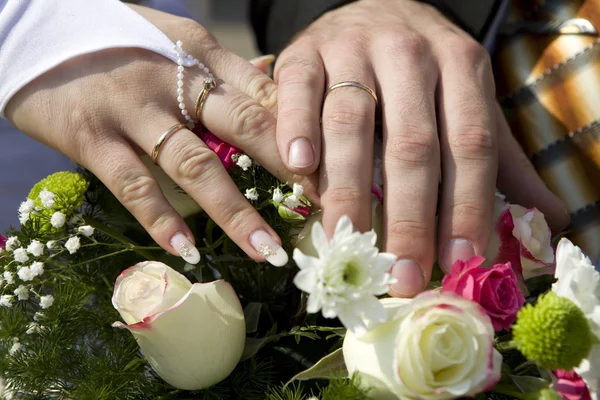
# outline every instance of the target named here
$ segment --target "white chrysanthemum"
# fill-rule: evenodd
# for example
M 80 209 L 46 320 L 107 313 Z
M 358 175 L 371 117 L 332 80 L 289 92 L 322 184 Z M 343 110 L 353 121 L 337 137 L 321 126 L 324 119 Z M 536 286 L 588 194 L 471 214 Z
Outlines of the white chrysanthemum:
M 5 248 L 7 251 L 11 251 L 17 247 L 20 246 L 20 243 L 17 237 L 13 236 L 8 238 L 5 244 Z
M 29 259 L 29 255 L 28 257 L 27 252 L 24 248 L 20 247 L 20 248 L 14 250 L 13 254 L 14 260 L 20 263 L 24 263 L 28 261 Z
M 40 325 L 36 322 L 31 322 L 28 326 L 27 332 L 25 333 L 29 335 L 39 332 L 41 329 Z
M 237 159 L 236 164 L 245 171 L 247 171 L 252 165 L 252 161 L 250 157 L 244 154 L 240 155 Z
M 297 197 L 298 198 L 302 196 L 304 192 L 304 188 L 302 185 L 295 183 L 293 185 L 293 195 Z
M 301 204 L 300 200 L 295 195 L 291 195 L 287 197 L 286 197 L 284 201 L 285 206 L 292 210 L 300 206 Z
M 86 225 L 84 226 L 82 226 L 78 227 L 77 232 L 81 234 L 86 237 L 91 237 L 94 233 L 94 229 L 92 226 Z
M 66 218 L 65 214 L 64 214 L 60 212 L 55 212 L 52 216 L 50 220 L 51 225 L 55 228 L 61 228 L 64 226 Z
M 35 240 L 33 240 L 27 248 L 27 252 L 31 254 L 36 257 L 38 257 L 42 255 L 44 251 L 44 244 L 39 241 Z
M 3 295 L 1 296 L 0 297 L 0 306 L 6 307 L 10 307 L 14 304 L 13 303 L 14 296 L 10 295 Z
M 40 296 L 40 307 L 43 309 L 47 309 L 52 306 L 54 301 L 54 297 L 51 295 Z
M 25 266 L 18 269 L 17 273 L 18 277 L 23 281 L 32 281 L 34 277 L 29 266 Z
M 30 213 L 19 213 L 18 220 L 19 218 L 19 223 L 22 225 L 26 224 L 29 221 L 30 217 Z
M 258 200 L 259 196 L 256 188 L 252 188 L 250 189 L 246 189 L 245 197 L 249 200 L 253 201 Z
M 57 241 L 55 240 L 51 240 L 47 242 L 46 246 L 48 249 L 52 249 L 55 248 L 56 244 Z
M 349 217 L 343 216 L 338 222 L 332 240 L 328 241 L 321 223 L 315 223 L 312 228 L 312 242 L 318 254 L 318 258 L 306 255 L 298 249 L 294 250 L 293 257 L 300 269 L 294 280 L 297 287 L 309 294 L 307 308 L 308 313 L 315 313 L 321 310 L 324 317 L 329 318 L 338 317 L 343 324 L 357 336 L 366 333 L 366 321 L 384 322 L 387 314 L 376 296 L 386 293 L 390 284 L 395 281 L 388 272 L 397 257 L 389 253 L 380 253 L 375 245 L 377 236 L 373 231 L 365 233 L 353 232 L 353 226 Z
M 13 284 L 14 282 L 14 275 L 12 272 L 6 271 L 3 274 L 4 280 L 5 280 L 7 284 Z
M 17 295 L 18 300 L 28 300 L 29 298 L 29 289 L 23 285 L 19 285 L 13 292 L 16 297 Z
M 564 238 L 559 241 L 556 252 L 556 267 L 555 276 L 557 280 L 552 287 L 552 291 L 559 296 L 567 298 L 579 306 L 587 318 L 593 333 L 600 340 L 600 274 L 594 267 L 588 257 L 584 255 L 580 248 L 573 245 L 568 239 Z M 575 370 L 584 380 L 592 394 L 600 393 L 600 344 L 594 344 L 588 356 Z
M 29 268 L 33 276 L 39 276 L 43 274 L 44 272 L 44 264 L 41 262 L 37 261 L 37 262 L 32 263 Z
M 45 188 L 40 192 L 39 197 L 43 207 L 47 209 L 52 208 L 54 204 L 55 200 L 54 197 L 55 197 L 54 193 L 50 192 Z
M 276 188 L 273 192 L 273 196 L 272 198 L 273 202 L 278 203 L 280 203 L 283 199 L 283 194 L 280 188 Z

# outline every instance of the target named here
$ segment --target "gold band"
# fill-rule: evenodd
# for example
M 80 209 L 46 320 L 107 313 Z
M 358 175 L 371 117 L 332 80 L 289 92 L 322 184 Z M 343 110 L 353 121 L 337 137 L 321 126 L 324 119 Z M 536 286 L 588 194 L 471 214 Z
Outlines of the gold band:
M 372 96 L 376 103 L 377 106 L 378 102 L 378 98 L 374 90 L 369 87 L 368 86 L 356 81 L 344 81 L 335 84 L 329 87 L 325 93 L 323 99 L 325 100 L 329 93 L 336 89 L 343 87 L 355 87 L 364 90 Z
M 152 162 L 157 165 L 158 158 L 161 148 L 166 141 L 175 133 L 183 129 L 186 129 L 187 127 L 185 124 L 179 123 L 174 125 L 161 135 L 153 149 L 151 156 Z
M 203 88 L 199 94 L 196 101 L 195 112 L 195 119 L 201 123 L 201 116 L 203 107 L 206 100 L 211 91 L 217 87 L 217 81 L 213 78 L 205 78 Z

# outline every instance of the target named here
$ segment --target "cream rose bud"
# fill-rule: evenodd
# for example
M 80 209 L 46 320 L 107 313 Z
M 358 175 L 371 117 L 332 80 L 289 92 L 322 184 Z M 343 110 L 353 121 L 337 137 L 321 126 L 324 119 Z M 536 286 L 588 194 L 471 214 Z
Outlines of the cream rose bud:
M 117 278 L 112 299 L 113 304 L 127 324 L 116 322 L 114 326 L 128 329 L 135 337 L 143 353 L 154 370 L 168 383 L 178 388 L 188 390 L 198 390 L 214 385 L 228 376 L 240 360 L 245 344 L 245 321 L 242 307 L 236 294 L 230 284 L 222 280 L 213 282 L 192 284 L 186 277 L 161 262 L 142 262 L 126 270 Z
M 387 312 L 388 318 L 386 323 L 376 326 L 367 334 L 359 338 L 347 332 L 343 346 L 344 361 L 350 374 L 359 373 L 362 383 L 371 388 L 370 397 L 377 400 L 400 399 L 450 399 L 462 397 L 470 397 L 489 389 L 497 383 L 501 375 L 502 356 L 493 348 L 494 332 L 490 319 L 478 304 L 454 294 L 430 291 L 421 294 L 413 299 L 388 298 L 380 300 Z

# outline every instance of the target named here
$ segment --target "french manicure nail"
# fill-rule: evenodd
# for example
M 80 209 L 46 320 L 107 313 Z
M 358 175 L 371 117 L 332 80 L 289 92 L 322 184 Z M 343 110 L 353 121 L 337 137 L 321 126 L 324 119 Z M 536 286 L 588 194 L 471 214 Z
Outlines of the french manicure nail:
M 408 259 L 404 259 L 396 262 L 392 267 L 391 274 L 397 281 L 397 282 L 391 285 L 391 290 L 396 294 L 403 297 L 409 297 L 417 294 L 425 287 L 423 271 L 415 261 Z
M 440 268 L 446 273 L 450 272 L 454 263 L 459 260 L 466 261 L 475 256 L 475 251 L 473 245 L 466 239 L 459 238 L 457 239 L 453 239 L 447 242 L 442 251 L 440 262 Z
M 269 55 L 264 55 L 257 58 L 255 59 L 258 61 L 262 61 L 265 65 L 269 65 L 273 63 L 275 61 L 276 57 L 276 56 L 272 54 L 267 54 Z
M 271 235 L 264 231 L 260 230 L 251 234 L 250 238 L 250 242 L 254 249 L 271 264 L 278 267 L 286 265 L 288 263 L 289 257 L 285 251 L 275 240 Z
M 311 166 L 314 162 L 314 155 L 312 147 L 310 143 L 306 138 L 300 138 L 293 141 L 290 146 L 289 151 L 289 164 L 294 167 L 299 168 L 303 168 Z
M 196 264 L 200 261 L 201 257 L 199 251 L 183 233 L 178 233 L 173 236 L 170 242 L 171 246 L 175 249 L 186 262 L 190 264 Z

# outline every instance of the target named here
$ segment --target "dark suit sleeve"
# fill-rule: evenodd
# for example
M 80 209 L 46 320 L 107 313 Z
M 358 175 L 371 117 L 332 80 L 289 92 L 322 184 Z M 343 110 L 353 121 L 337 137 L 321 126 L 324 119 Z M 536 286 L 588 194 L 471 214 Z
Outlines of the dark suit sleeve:
M 297 34 L 326 12 L 353 2 L 355 0 L 251 0 L 251 12 L 252 24 L 255 31 L 258 45 L 263 53 L 279 53 L 293 38 Z M 493 24 L 494 19 L 503 0 L 421 0 L 436 7 L 448 17 L 478 40 L 482 41 L 489 26 Z

